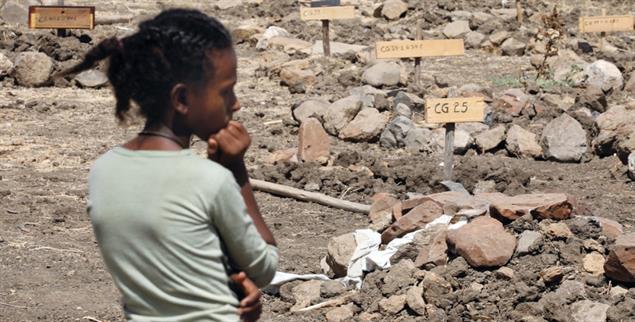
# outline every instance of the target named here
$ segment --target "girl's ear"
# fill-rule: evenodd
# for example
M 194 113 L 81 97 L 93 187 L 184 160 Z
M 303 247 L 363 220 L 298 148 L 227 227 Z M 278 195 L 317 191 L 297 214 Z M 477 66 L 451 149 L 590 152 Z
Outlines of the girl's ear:
M 171 104 L 177 113 L 183 114 L 187 114 L 189 112 L 188 95 L 187 96 L 188 87 L 182 83 L 177 83 L 172 89 L 170 93 L 170 98 Z

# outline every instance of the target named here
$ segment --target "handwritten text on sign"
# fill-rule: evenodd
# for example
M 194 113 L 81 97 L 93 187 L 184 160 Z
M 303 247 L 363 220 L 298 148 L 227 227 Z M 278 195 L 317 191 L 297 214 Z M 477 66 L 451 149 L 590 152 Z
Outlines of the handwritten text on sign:
M 300 16 L 302 20 L 330 20 L 347 19 L 351 19 L 355 18 L 355 6 L 338 6 L 336 7 L 317 7 L 313 8 L 303 7 L 300 8 Z
M 464 55 L 464 43 L 462 39 L 450 39 L 446 40 L 420 40 L 416 41 L 408 40 L 403 40 L 383 42 L 377 42 L 376 49 L 377 58 L 399 58 L 422 57 L 445 56 L 455 56 Z
M 33 29 L 93 29 L 94 27 L 95 7 L 75 7 L 53 6 L 29 6 L 29 27 Z
M 425 115 L 427 123 L 449 123 L 472 122 L 481 122 L 484 120 L 485 112 L 485 104 L 482 97 L 471 97 L 469 98 L 459 98 L 437 99 L 428 99 L 426 103 L 426 110 Z
M 635 16 L 599 16 L 595 17 L 580 17 L 579 22 L 579 28 L 581 32 L 609 32 L 630 31 L 634 30 L 635 20 Z

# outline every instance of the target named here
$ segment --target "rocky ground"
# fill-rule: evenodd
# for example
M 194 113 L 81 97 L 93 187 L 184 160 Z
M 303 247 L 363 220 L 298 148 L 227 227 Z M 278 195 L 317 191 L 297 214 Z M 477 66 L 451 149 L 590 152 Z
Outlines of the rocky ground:
M 234 33 L 239 60 L 239 95 L 243 108 L 237 118 L 249 128 L 255 141 L 247 157 L 252 177 L 372 206 L 368 215 L 257 193 L 258 201 L 281 247 L 280 271 L 300 274 L 323 273 L 334 279 L 351 274 L 352 255 L 362 240 L 361 228 L 378 241 L 372 248 L 386 251 L 404 235 L 414 238 L 390 258 L 391 267 L 363 273 L 361 290 L 335 281 L 294 281 L 266 291 L 264 321 L 635 321 L 635 181 L 635 33 L 612 33 L 602 41 L 598 35 L 578 33 L 577 20 L 580 15 L 635 14 L 633 1 L 524 1 L 523 25 L 518 25 L 513 1 L 380 1 L 354 0 L 341 2 L 356 6 L 357 19 L 331 22 L 332 57 L 322 57 L 320 23 L 300 21 L 298 0 L 193 1 L 188 4 L 220 18 Z M 0 305 L 0 321 L 122 321 L 118 297 L 100 258 L 85 211 L 87 170 L 96 157 L 140 130 L 139 119 L 120 126 L 113 117 L 114 101 L 100 67 L 68 79 L 53 80 L 50 75 L 76 63 L 89 48 L 104 38 L 133 32 L 136 23 L 180 1 L 69 1 L 65 4 L 97 5 L 97 27 L 91 31 L 70 31 L 69 37 L 59 38 L 51 31 L 32 31 L 23 27 L 26 5 L 40 1 L 0 0 Z M 484 122 L 457 124 L 454 145 L 454 180 L 466 190 L 444 186 L 442 160 L 444 128 L 423 120 L 425 99 L 479 95 L 488 105 Z M 412 39 L 419 21 L 424 39 L 464 38 L 466 56 L 423 59 L 421 84 L 414 84 L 413 60 L 376 60 L 373 45 L 376 40 Z M 330 305 L 307 311 L 302 309 L 326 301 Z M 198 141 L 193 148 L 202 153 L 205 145 Z

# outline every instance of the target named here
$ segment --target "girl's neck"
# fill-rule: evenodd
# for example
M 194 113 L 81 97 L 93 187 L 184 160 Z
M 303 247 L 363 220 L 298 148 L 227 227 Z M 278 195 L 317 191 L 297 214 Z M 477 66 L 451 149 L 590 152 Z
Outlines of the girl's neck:
M 125 148 L 136 150 L 180 150 L 189 148 L 190 144 L 191 135 L 178 135 L 169 127 L 161 123 L 156 123 L 154 124 L 147 124 L 137 137 L 124 145 Z

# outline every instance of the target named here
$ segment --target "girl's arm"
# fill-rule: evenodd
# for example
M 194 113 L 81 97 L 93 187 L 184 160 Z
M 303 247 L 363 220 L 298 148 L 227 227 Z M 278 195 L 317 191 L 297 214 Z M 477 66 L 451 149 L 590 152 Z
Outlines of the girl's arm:
M 255 198 L 244 161 L 244 155 L 249 147 L 251 140 L 247 131 L 243 125 L 235 121 L 230 121 L 226 127 L 208 139 L 208 157 L 224 166 L 232 172 L 240 188 L 243 199 L 247 207 L 247 211 L 252 219 L 257 230 L 265 242 L 276 247 L 276 243 L 273 235 L 264 221 L 261 214 Z

